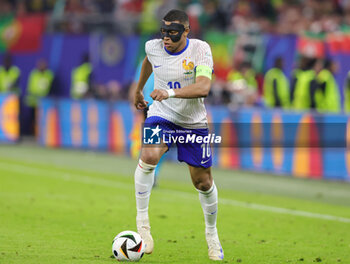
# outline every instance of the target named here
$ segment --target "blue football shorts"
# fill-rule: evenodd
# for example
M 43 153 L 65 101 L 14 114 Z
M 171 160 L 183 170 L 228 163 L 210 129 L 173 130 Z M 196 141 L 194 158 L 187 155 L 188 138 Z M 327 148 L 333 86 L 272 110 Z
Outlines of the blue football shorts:
M 185 162 L 189 165 L 195 167 L 199 167 L 208 168 L 212 166 L 212 155 L 210 145 L 210 143 L 204 143 L 203 141 L 197 140 L 197 137 L 203 138 L 209 135 L 209 129 L 206 128 L 202 129 L 192 129 L 184 128 L 169 121 L 163 118 L 155 116 L 151 116 L 145 120 L 144 128 L 151 130 L 152 129 L 159 128 L 155 132 L 159 131 L 159 135 L 161 142 L 163 142 L 167 145 L 169 150 L 174 143 L 177 147 L 177 157 L 179 162 Z M 152 136 L 153 133 L 149 134 Z

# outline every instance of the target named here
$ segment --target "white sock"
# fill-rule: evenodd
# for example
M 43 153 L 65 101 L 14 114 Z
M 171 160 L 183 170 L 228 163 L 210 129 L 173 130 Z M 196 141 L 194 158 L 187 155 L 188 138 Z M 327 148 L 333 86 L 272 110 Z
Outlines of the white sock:
M 218 194 L 216 186 L 214 182 L 213 183 L 213 184 L 209 190 L 205 191 L 198 190 L 199 194 L 199 198 L 203 211 L 205 220 L 206 232 L 207 233 L 212 234 L 216 234 L 217 232 L 216 224 L 218 207 Z
M 154 170 L 156 165 L 147 164 L 140 159 L 136 169 L 134 177 L 135 181 L 135 193 L 136 199 L 137 215 L 136 220 L 143 220 L 148 219 L 148 208 L 150 196 L 154 180 Z

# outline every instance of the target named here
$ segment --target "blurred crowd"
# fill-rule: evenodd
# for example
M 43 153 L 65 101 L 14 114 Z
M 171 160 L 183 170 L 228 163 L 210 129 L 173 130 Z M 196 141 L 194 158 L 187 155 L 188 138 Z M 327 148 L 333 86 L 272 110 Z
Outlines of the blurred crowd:
M 0 16 L 10 12 L 19 15 L 36 12 L 44 12 L 53 13 L 56 25 L 54 29 L 78 33 L 95 29 L 99 24 L 102 29 L 132 32 L 153 33 L 158 31 L 159 25 L 159 20 L 168 9 L 177 8 L 184 10 L 190 15 L 192 32 L 196 36 L 200 35 L 203 29 L 214 29 L 226 32 L 266 32 L 288 34 L 297 34 L 307 31 L 315 33 L 332 32 L 348 27 L 350 23 L 350 0 L 344 0 L 10 0 L 0 0 Z
M 330 59 L 316 59 L 304 57 L 300 58 L 298 67 L 294 69 L 292 78 L 288 79 L 284 71 L 284 61 L 282 57 L 275 58 L 274 66 L 266 72 L 264 76 L 256 74 L 250 63 L 243 62 L 229 72 L 226 81 L 214 80 L 207 102 L 211 104 L 226 105 L 233 110 L 251 106 L 271 108 L 280 108 L 285 110 L 329 112 L 338 113 L 343 111 L 350 112 L 350 70 L 344 86 L 340 90 L 334 76 L 338 69 L 338 65 Z M 40 98 L 49 95 L 55 75 L 48 67 L 47 62 L 43 57 L 39 59 L 36 66 L 30 73 L 24 95 L 18 85 L 21 75 L 21 69 L 13 64 L 11 54 L 5 54 L 0 70 L 0 93 L 14 92 L 24 97 L 24 103 L 31 108 L 35 108 Z M 117 81 L 111 81 L 105 84 L 100 84 L 94 81 L 94 71 L 88 54 L 83 54 L 80 64 L 73 68 L 71 72 L 70 97 L 77 100 L 92 98 L 100 100 L 115 101 L 123 99 L 133 100 L 132 90 L 138 80 L 140 72 L 140 66 L 135 74 L 134 81 L 128 89 L 124 89 Z M 145 96 L 149 96 L 153 88 L 153 83 L 144 89 Z M 341 102 L 342 96 L 344 99 L 344 108 Z M 344 91 L 343 96 L 339 91 Z M 150 79 L 154 78 L 152 73 Z
M 247 105 L 277 107 L 300 110 L 315 109 L 319 111 L 328 111 L 337 112 L 341 111 L 341 98 L 344 97 L 344 109 L 347 110 L 348 93 L 350 81 L 345 84 L 344 95 L 340 95 L 334 76 L 336 69 L 335 63 L 328 59 L 320 60 L 309 58 L 300 58 L 298 67 L 294 70 L 292 78 L 287 78 L 283 70 L 283 58 L 276 59 L 274 67 L 263 76 L 261 72 L 246 55 L 239 55 L 256 49 L 259 44 L 253 37 L 261 33 L 300 34 L 306 32 L 317 34 L 350 29 L 350 0 L 207 0 L 14 0 L 0 0 L 0 17 L 7 14 L 14 14 L 18 16 L 35 13 L 47 13 L 50 21 L 47 30 L 75 33 L 89 32 L 96 30 L 127 34 L 136 33 L 151 35 L 159 31 L 159 21 L 169 9 L 180 8 L 189 13 L 192 37 L 201 37 L 209 29 L 229 33 L 237 33 L 238 38 L 235 51 L 234 68 L 223 78 L 217 78 L 214 82 L 208 101 L 213 104 L 226 104 L 234 109 Z M 92 68 L 87 55 L 83 57 L 81 63 L 71 72 L 71 97 L 76 99 L 89 98 L 116 100 L 127 98 L 127 92 L 116 80 L 106 84 L 98 84 L 94 82 Z M 26 90 L 38 96 L 45 95 L 49 92 L 53 77 L 48 73 L 46 62 L 40 61 L 34 70 L 35 79 L 42 91 L 32 88 Z M 11 91 L 17 89 L 18 81 L 10 85 L 6 78 L 15 79 L 20 75 L 20 69 L 7 70 L 11 61 L 9 57 L 5 57 L 0 74 L 0 78 Z M 35 105 L 35 99 L 27 105 Z M 3 77 L 7 74 L 12 77 Z
M 288 78 L 283 70 L 284 66 L 284 62 L 283 57 L 277 57 L 274 62 L 274 66 L 263 75 L 257 75 L 250 63 L 244 62 L 234 69 L 229 72 L 227 82 L 214 82 L 210 95 L 208 99 L 212 104 L 225 104 L 233 110 L 243 107 L 251 106 L 271 108 L 278 108 L 286 110 L 303 111 L 316 111 L 322 113 L 331 113 L 350 112 L 350 70 L 343 87 L 339 87 L 335 77 L 338 70 L 338 64 L 329 58 L 323 59 L 319 59 L 304 57 L 299 58 L 298 67 L 294 69 L 291 78 Z M 342 108 L 341 98 L 344 97 L 344 103 Z M 344 91 L 342 96 L 339 91 Z

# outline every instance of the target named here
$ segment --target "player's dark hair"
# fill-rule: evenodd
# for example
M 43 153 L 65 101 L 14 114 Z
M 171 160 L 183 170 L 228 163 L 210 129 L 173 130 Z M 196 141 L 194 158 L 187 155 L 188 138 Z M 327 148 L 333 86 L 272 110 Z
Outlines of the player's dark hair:
M 188 16 L 185 12 L 181 10 L 177 10 L 173 9 L 174 10 L 171 10 L 164 16 L 163 20 L 166 21 L 172 22 L 173 21 L 178 21 L 182 24 L 185 25 L 189 25 L 189 20 Z

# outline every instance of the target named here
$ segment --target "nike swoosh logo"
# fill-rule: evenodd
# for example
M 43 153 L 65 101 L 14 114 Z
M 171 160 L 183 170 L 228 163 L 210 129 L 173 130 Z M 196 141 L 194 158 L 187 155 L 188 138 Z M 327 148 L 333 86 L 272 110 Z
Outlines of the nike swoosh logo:
M 204 164 L 208 162 L 209 161 L 211 160 L 209 159 L 205 161 L 201 161 L 201 164 Z
M 155 65 L 154 68 L 158 68 L 162 66 L 163 65 Z
M 138 192 L 138 194 L 142 194 L 140 195 L 147 193 L 149 191 L 144 191 L 146 192 Z

